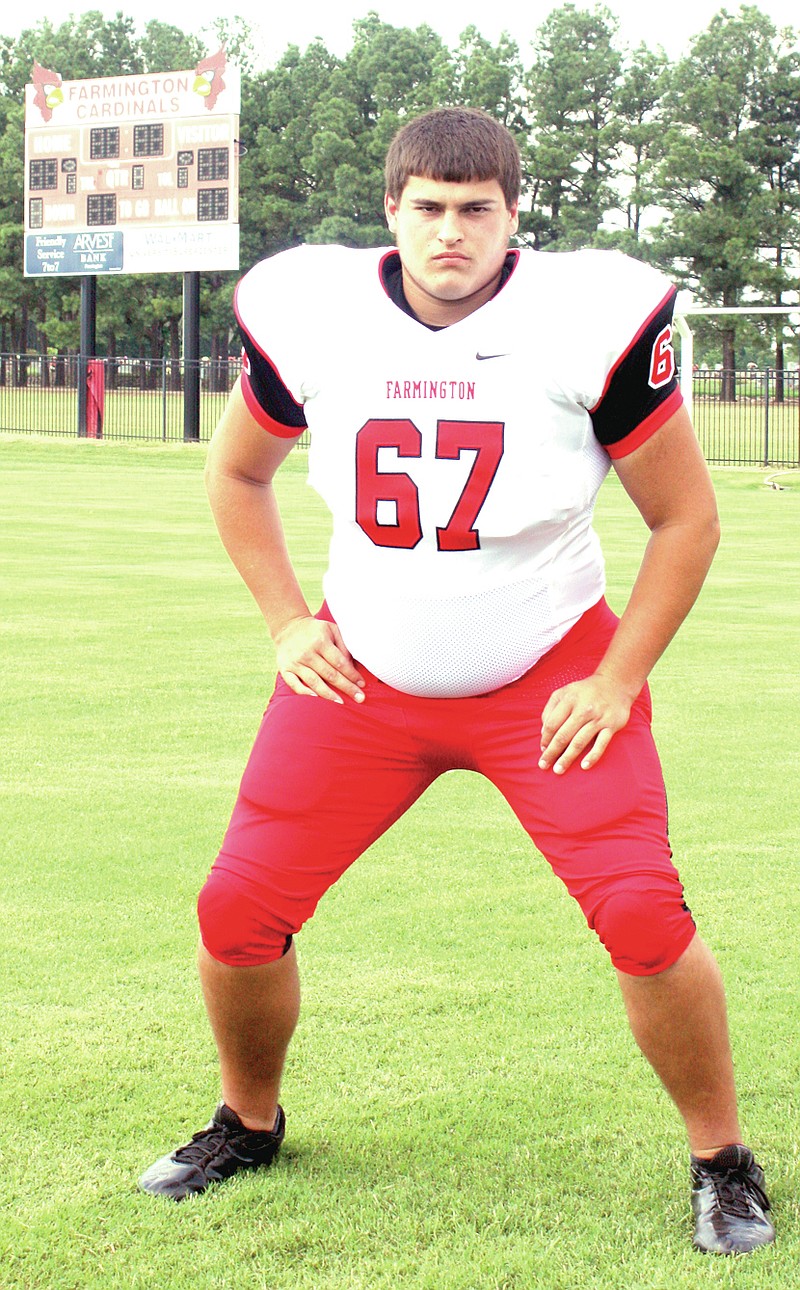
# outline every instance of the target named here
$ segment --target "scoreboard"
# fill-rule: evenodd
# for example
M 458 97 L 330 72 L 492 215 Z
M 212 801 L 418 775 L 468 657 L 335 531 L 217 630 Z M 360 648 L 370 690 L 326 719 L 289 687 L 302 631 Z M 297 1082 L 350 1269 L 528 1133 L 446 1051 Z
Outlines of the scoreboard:
M 55 73 L 34 63 L 33 83 L 26 87 L 25 175 L 25 275 L 32 276 L 239 269 L 238 178 L 240 87 L 238 70 L 227 67 L 223 50 L 191 70 L 66 82 Z

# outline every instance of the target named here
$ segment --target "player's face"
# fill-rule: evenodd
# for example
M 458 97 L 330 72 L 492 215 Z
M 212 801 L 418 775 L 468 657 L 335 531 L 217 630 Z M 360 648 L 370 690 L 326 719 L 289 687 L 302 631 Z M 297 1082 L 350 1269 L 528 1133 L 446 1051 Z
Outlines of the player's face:
M 403 283 L 407 301 L 422 322 L 446 326 L 473 312 L 494 294 L 500 278 L 509 240 L 518 227 L 517 204 L 509 210 L 497 179 L 451 183 L 411 175 L 398 201 L 387 193 L 384 205 L 389 228 L 394 235 L 403 268 Z

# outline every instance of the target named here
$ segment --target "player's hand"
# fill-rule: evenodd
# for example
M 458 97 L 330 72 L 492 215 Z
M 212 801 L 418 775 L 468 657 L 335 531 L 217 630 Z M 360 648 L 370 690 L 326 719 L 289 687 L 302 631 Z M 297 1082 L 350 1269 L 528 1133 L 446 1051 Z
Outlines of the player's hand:
M 291 620 L 275 637 L 278 670 L 286 683 L 296 694 L 320 697 L 341 704 L 348 698 L 361 703 L 364 699 L 364 679 L 358 671 L 336 624 L 309 616 Z
M 604 676 L 597 674 L 555 690 L 544 708 L 539 767 L 544 770 L 552 768 L 556 774 L 563 774 L 579 757 L 581 768 L 588 770 L 600 760 L 616 732 L 627 724 L 633 700 L 617 683 Z

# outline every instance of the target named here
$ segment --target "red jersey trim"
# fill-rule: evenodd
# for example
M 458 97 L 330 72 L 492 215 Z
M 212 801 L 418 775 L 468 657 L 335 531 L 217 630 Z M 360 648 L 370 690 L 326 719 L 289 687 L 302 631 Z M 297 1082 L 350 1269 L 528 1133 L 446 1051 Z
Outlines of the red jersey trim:
M 608 373 L 601 395 L 593 406 L 587 409 L 591 415 L 601 404 L 607 393 L 614 375 L 627 356 L 636 347 L 637 343 L 670 298 L 678 294 L 676 289 L 673 285 L 642 324 L 627 347 L 620 355 Z
M 385 284 L 383 273 L 384 267 L 389 258 L 395 256 L 399 257 L 399 253 L 396 248 L 389 248 L 381 258 L 378 265 L 378 275 L 380 284 L 383 291 L 387 298 L 391 299 Z
M 241 374 L 241 389 L 248 410 L 256 422 L 266 431 L 280 438 L 297 438 L 305 432 L 306 427 L 296 427 L 286 425 L 275 420 L 266 412 L 258 401 L 252 389 L 247 372 L 243 370 Z
M 623 439 L 609 445 L 604 445 L 610 457 L 614 460 L 627 456 L 651 437 L 683 404 L 682 392 L 678 387 L 651 413 L 632 431 Z

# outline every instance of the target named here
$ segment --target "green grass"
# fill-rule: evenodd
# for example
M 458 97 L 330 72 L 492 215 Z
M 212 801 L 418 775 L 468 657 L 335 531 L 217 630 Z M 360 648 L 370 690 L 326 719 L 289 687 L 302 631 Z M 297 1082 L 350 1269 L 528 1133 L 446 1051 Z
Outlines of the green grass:
M 746 1134 L 769 1170 L 780 1244 L 742 1261 L 706 1259 L 691 1251 L 686 1158 L 680 1122 L 631 1042 L 606 956 L 491 786 L 468 774 L 448 774 L 337 886 L 298 941 L 306 996 L 283 1092 L 290 1128 L 281 1162 L 266 1174 L 235 1179 L 199 1201 L 173 1207 L 136 1192 L 138 1172 L 201 1125 L 217 1095 L 215 1063 L 193 969 L 195 895 L 214 856 L 272 677 L 273 654 L 256 612 L 215 537 L 201 486 L 202 449 L 0 439 L 3 765 L 0 971 L 3 982 L 0 1283 L 11 1290 L 229 1290 L 584 1290 L 684 1290 L 796 1286 L 800 1243 L 798 1195 L 800 820 L 798 805 L 800 472 L 772 491 L 758 472 L 717 472 L 725 540 L 700 604 L 654 675 L 657 731 L 670 790 L 673 843 L 692 907 L 726 974 Z M 322 505 L 305 486 L 302 454 L 294 454 L 279 480 L 293 552 L 309 597 L 317 600 L 328 528 Z M 598 523 L 610 563 L 610 601 L 621 606 L 644 543 L 643 526 L 613 479 L 602 492 Z

